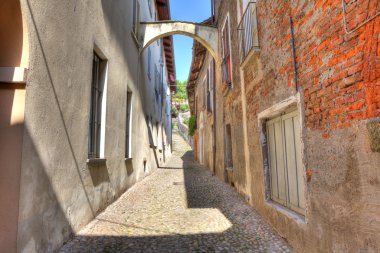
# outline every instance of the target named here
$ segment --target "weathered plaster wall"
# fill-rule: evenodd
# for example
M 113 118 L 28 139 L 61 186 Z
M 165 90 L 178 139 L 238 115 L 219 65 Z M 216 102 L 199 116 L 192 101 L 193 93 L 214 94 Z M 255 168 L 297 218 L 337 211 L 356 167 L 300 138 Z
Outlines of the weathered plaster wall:
M 379 63 L 379 17 L 347 35 L 344 27 L 341 0 L 329 1 L 258 1 L 260 52 L 253 54 L 242 66 L 238 61 L 237 25 L 243 12 L 234 1 L 216 1 L 217 26 L 220 31 L 227 13 L 231 16 L 233 75 L 233 89 L 222 85 L 220 65 L 216 69 L 216 119 L 217 139 L 216 174 L 220 179 L 231 182 L 225 174 L 225 124 L 231 124 L 232 132 L 234 170 L 232 180 L 236 188 L 274 227 L 299 252 L 378 252 L 380 248 L 379 184 L 380 158 L 376 142 L 379 138 Z M 299 96 L 298 108 L 303 122 L 302 137 L 307 208 L 304 218 L 267 202 L 266 195 L 263 153 L 261 144 L 262 134 L 258 119 L 259 113 L 295 95 Z M 362 22 L 379 12 L 380 4 L 374 0 L 365 2 L 353 1 L 347 4 L 347 30 L 356 29 Z M 295 82 L 289 16 L 293 16 L 297 59 L 298 91 Z M 244 157 L 244 128 L 247 129 L 248 149 Z M 198 81 L 198 104 L 201 98 L 200 89 L 202 83 Z M 245 108 L 247 127 L 243 127 Z M 206 145 L 205 150 L 211 150 L 211 146 Z
M 238 44 L 236 38 L 238 37 L 236 28 L 240 19 L 238 16 L 237 8 L 238 6 L 235 1 L 220 1 L 216 0 L 216 15 L 218 30 L 220 35 L 227 15 L 230 19 L 231 49 L 233 81 L 232 88 L 228 87 L 222 83 L 222 76 L 221 63 L 217 64 L 216 71 L 216 126 L 217 135 L 216 144 L 216 175 L 221 179 L 229 182 L 243 195 L 247 195 L 246 183 L 244 143 L 244 134 L 242 112 L 242 99 L 241 92 L 240 69 Z M 225 168 L 225 125 L 231 124 L 233 168 L 233 172 L 228 177 Z M 219 40 L 219 55 L 222 55 L 222 49 L 221 40 Z
M 198 78 L 195 85 L 196 89 L 195 93 L 198 99 L 196 104 L 197 108 L 197 129 L 196 131 L 199 137 L 198 140 L 197 156 L 196 157 L 199 162 L 200 160 L 200 156 L 201 148 L 200 150 L 201 141 L 203 141 L 203 164 L 213 171 L 213 132 L 212 128 L 214 120 L 213 116 L 213 112 L 207 111 L 207 99 L 205 105 L 203 102 L 203 92 L 204 94 L 203 86 L 203 82 L 207 76 L 207 72 L 209 68 L 211 62 L 213 58 L 211 53 L 207 53 Z M 207 98 L 207 89 L 206 91 L 206 100 Z
M 156 167 L 155 157 L 150 145 L 151 131 L 145 117 L 152 109 L 152 85 L 145 82 L 144 63 L 139 61 L 139 53 L 135 39 L 131 36 L 132 26 L 132 1 L 55 1 L 43 2 L 35 0 L 22 0 L 22 10 L 27 18 L 30 38 L 30 66 L 26 89 L 25 128 L 22 160 L 20 206 L 18 233 L 18 252 L 51 252 L 61 245 L 73 232 L 77 231 L 91 220 L 99 212 L 126 190 Z M 86 163 L 88 152 L 88 132 L 93 51 L 95 47 L 108 59 L 108 80 L 106 134 L 105 151 L 106 164 L 95 166 Z M 132 160 L 125 161 L 126 96 L 128 90 L 133 93 L 132 104 Z M 141 19 L 147 18 L 149 14 L 147 2 L 141 1 Z M 160 113 L 156 112 L 151 116 L 161 121 Z M 157 154 L 158 160 L 163 160 L 162 154 Z
M 379 117 L 377 94 L 379 90 L 378 48 L 379 26 L 379 19 L 374 20 L 353 33 L 346 35 L 343 27 L 341 1 L 278 1 L 274 4 L 260 0 L 258 4 L 260 44 L 261 52 L 253 56 L 244 66 L 243 71 L 246 90 L 249 144 L 252 186 L 251 191 L 251 203 L 290 243 L 299 252 L 376 252 L 380 250 L 379 225 L 379 186 L 380 154 L 370 150 L 370 136 L 366 127 L 367 119 Z M 305 113 L 303 138 L 304 148 L 307 210 L 304 221 L 274 207 L 265 201 L 264 170 L 257 114 L 275 104 L 295 94 L 289 18 L 289 14 L 293 15 L 301 101 L 301 110 Z M 348 22 L 351 28 L 379 10 L 379 6 L 373 1 L 367 1 L 370 8 L 364 8 L 362 3 L 353 4 L 349 9 Z

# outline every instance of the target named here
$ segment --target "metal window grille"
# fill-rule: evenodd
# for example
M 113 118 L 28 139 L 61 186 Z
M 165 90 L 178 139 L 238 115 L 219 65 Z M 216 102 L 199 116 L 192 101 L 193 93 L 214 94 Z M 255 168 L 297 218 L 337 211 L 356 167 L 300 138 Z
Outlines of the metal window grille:
M 276 202 L 288 208 L 301 214 L 304 214 L 305 209 L 304 184 L 303 170 L 301 154 L 300 124 L 298 114 L 297 112 L 292 112 L 273 119 L 267 122 L 266 126 L 268 143 L 268 157 L 270 170 L 269 174 L 271 194 L 271 199 Z
M 92 79 L 91 98 L 90 126 L 89 141 L 89 150 L 88 154 L 89 158 L 100 158 L 100 145 L 101 123 L 101 114 L 103 91 L 104 86 L 101 80 L 101 67 L 102 61 L 98 55 L 94 52 L 93 61 Z
M 238 27 L 239 45 L 240 63 L 242 63 L 246 58 L 252 50 L 258 50 L 259 48 L 258 30 L 257 15 L 257 6 L 256 2 L 249 2 Z

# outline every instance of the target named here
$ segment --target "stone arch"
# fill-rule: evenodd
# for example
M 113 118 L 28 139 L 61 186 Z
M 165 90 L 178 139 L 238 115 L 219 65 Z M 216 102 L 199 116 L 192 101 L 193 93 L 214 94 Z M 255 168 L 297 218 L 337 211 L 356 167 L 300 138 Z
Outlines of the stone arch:
M 218 31 L 216 27 L 189 22 L 175 21 L 162 21 L 160 22 L 141 22 L 140 27 L 141 41 L 142 49 L 146 48 L 155 41 L 161 38 L 168 36 L 177 34 L 191 37 L 196 40 L 204 46 L 210 53 L 217 62 L 219 62 L 218 51 Z

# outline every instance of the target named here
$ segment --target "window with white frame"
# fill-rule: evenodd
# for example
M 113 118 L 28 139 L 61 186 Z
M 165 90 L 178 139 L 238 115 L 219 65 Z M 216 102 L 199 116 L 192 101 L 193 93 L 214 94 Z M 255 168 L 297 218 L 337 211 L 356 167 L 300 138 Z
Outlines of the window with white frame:
M 88 155 L 88 159 L 104 158 L 105 135 L 106 113 L 106 102 L 107 80 L 107 61 L 101 58 L 98 54 L 94 52 L 93 55 L 92 81 L 91 90 L 91 104 L 89 126 L 89 132 Z
M 223 82 L 229 86 L 230 87 L 232 87 L 232 67 L 231 50 L 231 46 L 230 25 L 230 20 L 229 15 L 227 15 L 222 31 L 221 35 L 222 37 L 221 41 L 222 43 L 222 59 L 223 57 L 222 66 L 222 74 Z
M 140 4 L 138 0 L 133 0 L 133 32 L 137 40 L 138 38 L 139 40 L 139 34 L 140 16 Z
M 270 195 L 272 200 L 300 214 L 304 215 L 305 209 L 304 183 L 302 159 L 301 154 L 301 133 L 299 116 L 297 110 L 271 119 L 266 122 L 266 128 L 268 152 L 270 188 Z
M 127 97 L 126 116 L 126 127 L 125 132 L 126 130 L 125 154 L 125 158 L 131 158 L 131 135 L 132 113 L 132 92 L 128 91 L 127 93 Z

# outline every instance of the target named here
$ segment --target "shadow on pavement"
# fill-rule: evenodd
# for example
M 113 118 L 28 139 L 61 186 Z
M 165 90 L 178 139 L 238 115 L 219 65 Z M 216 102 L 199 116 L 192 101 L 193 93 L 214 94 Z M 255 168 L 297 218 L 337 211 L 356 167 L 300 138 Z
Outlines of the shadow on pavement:
M 127 231 L 131 229 L 138 229 L 143 236 L 115 236 L 111 235 L 103 236 L 78 236 L 62 248 L 60 252 L 161 252 L 292 252 L 288 246 L 258 215 L 252 208 L 245 204 L 241 197 L 228 185 L 220 181 L 205 168 L 193 160 L 193 151 L 185 151 L 177 154 L 182 154 L 183 168 L 177 167 L 164 167 L 159 169 L 168 170 L 183 170 L 187 209 L 199 209 L 194 211 L 194 216 L 198 213 L 208 213 L 212 215 L 205 216 L 204 221 L 211 224 L 219 222 L 217 217 L 222 217 L 223 221 L 231 224 L 218 232 L 212 232 L 181 234 L 162 228 L 147 227 L 137 224 L 127 224 L 107 219 L 96 218 L 98 221 L 109 223 L 116 226 L 115 230 Z M 206 228 L 208 232 L 214 228 Z

